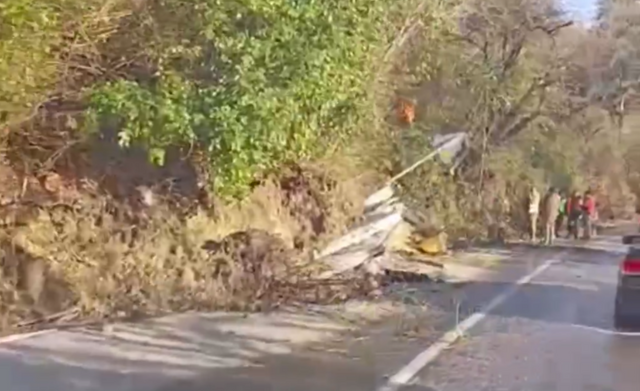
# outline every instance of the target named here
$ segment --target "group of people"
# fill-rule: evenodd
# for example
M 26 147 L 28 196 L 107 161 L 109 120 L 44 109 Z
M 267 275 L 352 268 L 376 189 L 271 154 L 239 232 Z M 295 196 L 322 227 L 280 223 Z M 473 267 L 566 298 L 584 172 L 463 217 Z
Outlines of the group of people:
M 555 188 L 551 187 L 542 200 L 536 188 L 532 186 L 530 190 L 529 197 L 530 236 L 533 242 L 537 241 L 538 225 L 541 217 L 542 224 L 544 228 L 544 244 L 551 244 L 566 225 L 567 238 L 577 239 L 581 237 L 588 240 L 595 234 L 594 223 L 597 219 L 597 207 L 595 195 L 589 190 L 582 194 L 575 191 L 569 196 Z

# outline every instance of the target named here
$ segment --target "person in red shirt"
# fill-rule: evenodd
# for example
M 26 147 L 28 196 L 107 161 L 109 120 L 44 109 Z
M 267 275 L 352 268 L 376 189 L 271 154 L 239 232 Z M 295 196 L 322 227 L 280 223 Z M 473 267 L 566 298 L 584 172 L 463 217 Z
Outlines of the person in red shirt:
M 596 201 L 594 196 L 589 189 L 587 192 L 585 192 L 583 204 L 584 218 L 584 239 L 590 239 L 593 233 L 593 223 L 595 219 L 596 211 Z
M 579 225 L 580 217 L 583 212 L 582 209 L 582 197 L 577 191 L 573 191 L 567 202 L 566 211 L 567 209 L 567 224 L 568 238 L 573 237 L 574 239 L 578 239 L 579 229 Z

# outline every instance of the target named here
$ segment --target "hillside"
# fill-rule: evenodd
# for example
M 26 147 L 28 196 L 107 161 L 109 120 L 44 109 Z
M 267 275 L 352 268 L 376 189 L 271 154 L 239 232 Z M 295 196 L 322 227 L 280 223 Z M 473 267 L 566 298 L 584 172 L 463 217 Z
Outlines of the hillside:
M 625 118 L 633 119 L 636 53 L 621 53 L 638 39 L 619 16 L 635 14 L 614 4 L 602 17 L 612 28 L 585 29 L 572 23 L 553 0 L 465 0 L 438 2 L 374 0 L 306 2 L 287 0 L 203 0 L 187 2 L 175 0 L 53 0 L 46 2 L 4 0 L 0 5 L 0 126 L 3 130 L 1 177 L 3 259 L 0 314 L 6 327 L 73 308 L 75 316 L 97 318 L 210 308 L 259 309 L 277 280 L 295 291 L 317 271 L 310 254 L 357 220 L 365 198 L 395 174 L 429 153 L 431 135 L 465 131 L 471 143 L 455 173 L 438 164 L 425 164 L 398 181 L 406 202 L 445 228 L 451 237 L 485 237 L 504 224 L 511 235 L 522 235 L 527 213 L 521 206 L 529 186 L 598 191 L 603 216 L 629 217 L 640 189 L 635 161 L 640 143 L 632 130 L 623 132 Z M 314 301 L 340 300 L 355 288 L 342 285 L 314 287 Z M 296 299 L 296 294 L 275 294 L 281 300 Z

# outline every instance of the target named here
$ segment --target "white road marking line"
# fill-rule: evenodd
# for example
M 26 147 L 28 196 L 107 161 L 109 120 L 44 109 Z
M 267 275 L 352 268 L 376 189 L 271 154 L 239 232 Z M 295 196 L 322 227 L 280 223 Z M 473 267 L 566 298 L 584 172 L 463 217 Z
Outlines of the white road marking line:
M 640 332 L 628 332 L 601 328 L 597 327 L 583 325 L 577 324 L 572 324 L 569 326 L 576 328 L 585 330 L 592 331 L 607 335 L 631 336 L 640 336 Z
M 31 338 L 38 336 L 55 332 L 60 331 L 57 329 L 47 329 L 33 332 L 25 333 L 13 334 L 0 338 L 0 345 L 12 342 L 14 342 Z
M 488 314 L 504 303 L 524 285 L 528 284 L 536 277 L 541 274 L 552 265 L 558 263 L 560 260 L 548 260 L 539 266 L 530 273 L 517 280 L 509 289 L 497 296 L 492 300 L 481 310 L 471 315 L 462 322 L 455 328 L 447 332 L 437 341 L 422 352 L 395 374 L 389 378 L 386 384 L 377 391 L 392 391 L 409 384 L 421 370 L 438 358 L 439 355 L 449 348 L 463 334 L 467 332 L 488 316 Z

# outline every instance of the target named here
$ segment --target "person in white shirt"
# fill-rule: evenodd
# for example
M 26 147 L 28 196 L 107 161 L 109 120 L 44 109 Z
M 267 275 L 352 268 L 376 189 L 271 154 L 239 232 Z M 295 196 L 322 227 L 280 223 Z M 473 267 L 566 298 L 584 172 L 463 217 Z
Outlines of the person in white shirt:
M 535 242 L 537 237 L 537 226 L 539 214 L 540 200 L 540 195 L 536 188 L 532 185 L 530 189 L 529 196 L 529 209 L 528 209 L 530 224 L 530 235 L 532 242 Z

